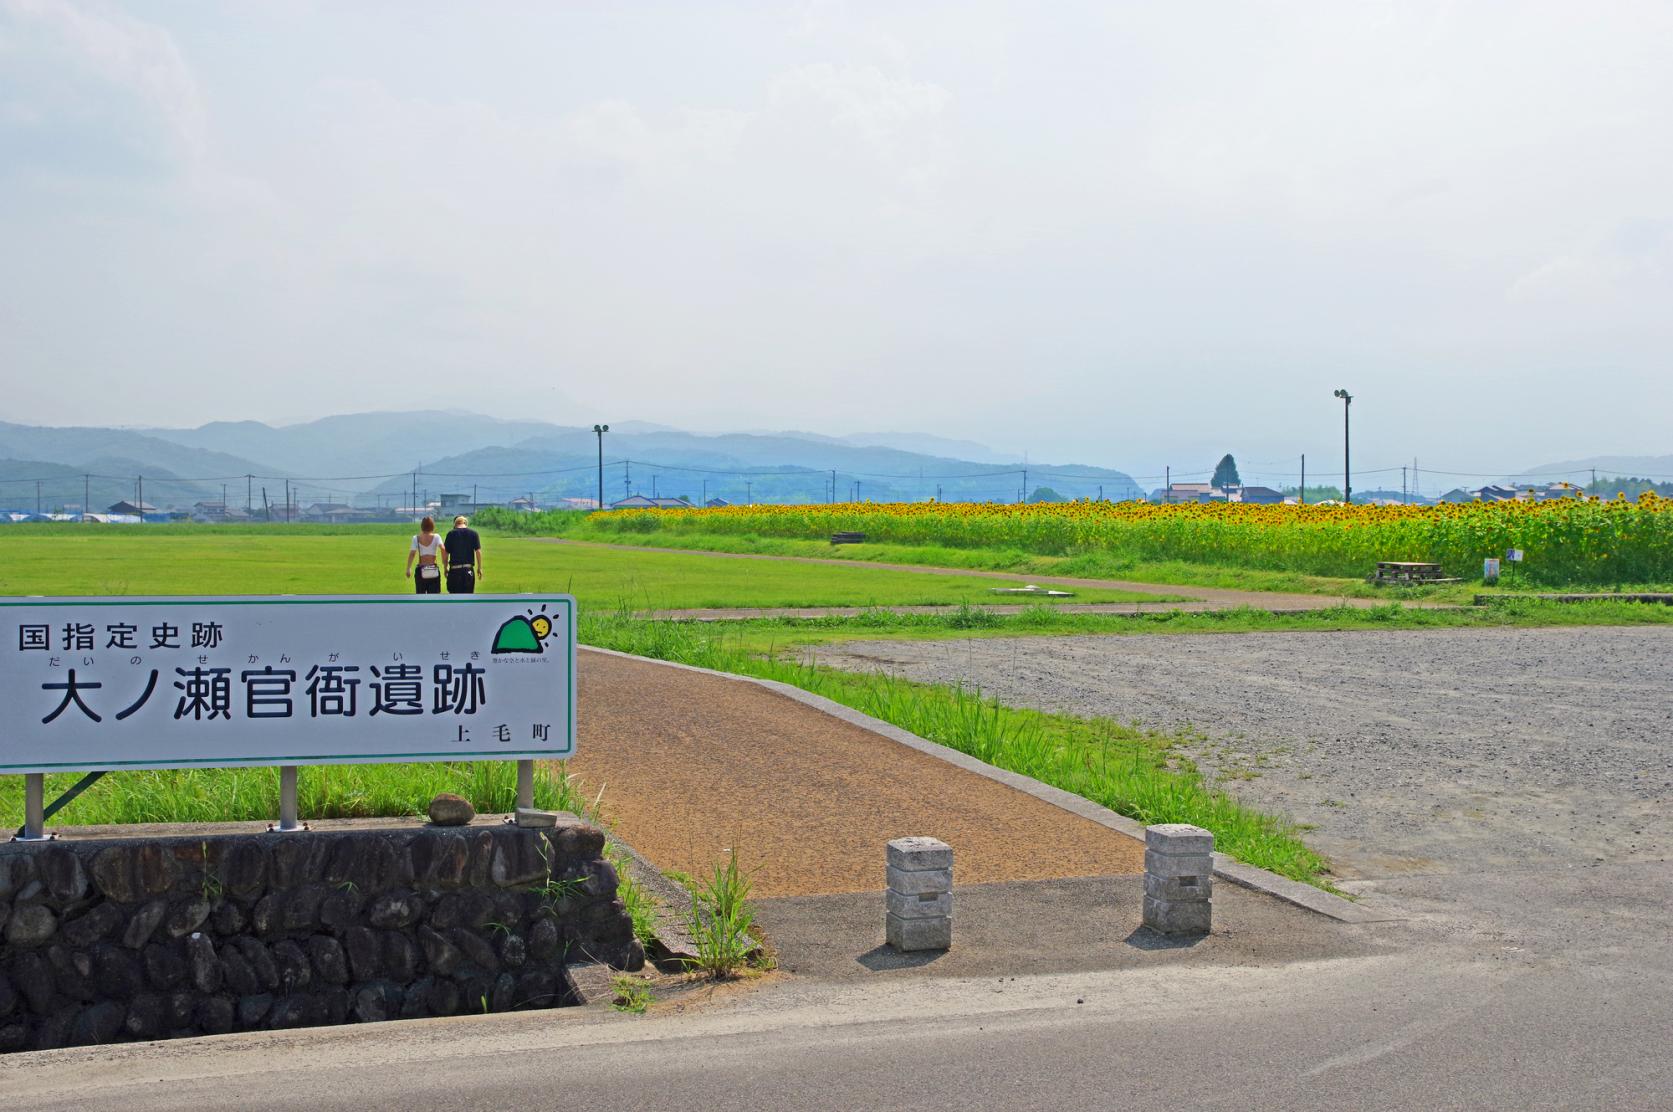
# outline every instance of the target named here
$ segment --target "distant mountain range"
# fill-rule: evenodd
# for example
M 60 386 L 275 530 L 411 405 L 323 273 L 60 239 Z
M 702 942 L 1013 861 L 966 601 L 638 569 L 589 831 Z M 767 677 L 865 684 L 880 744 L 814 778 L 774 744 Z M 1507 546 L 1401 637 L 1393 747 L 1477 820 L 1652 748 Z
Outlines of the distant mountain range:
M 1543 464 L 1506 478 L 1520 482 L 1545 480 L 1554 481 L 1567 481 L 1583 484 L 1589 480 L 1594 469 L 1598 478 L 1616 478 L 1639 477 L 1660 480 L 1673 479 L 1673 455 L 1651 456 L 1606 455 Z
M 80 507 L 85 491 L 92 509 L 139 497 L 160 508 L 188 508 L 195 502 L 225 499 L 234 506 L 281 501 L 288 484 L 298 503 L 341 502 L 364 506 L 408 505 L 415 485 L 421 497 L 460 492 L 485 503 L 531 494 L 538 501 L 597 495 L 599 446 L 591 428 L 499 419 L 467 412 L 426 412 L 346 414 L 279 428 L 255 421 L 217 422 L 191 429 L 56 428 L 0 423 L 0 509 L 31 510 L 48 510 Z M 797 431 L 700 435 L 644 422 L 615 423 L 604 439 L 606 501 L 635 493 L 787 503 L 846 499 L 1015 501 L 1024 486 L 1024 465 L 980 444 L 914 433 L 886 432 L 834 437 Z M 1124 472 L 1081 464 L 1026 466 L 1028 491 L 1047 485 L 1065 497 L 1130 497 L 1139 489 Z

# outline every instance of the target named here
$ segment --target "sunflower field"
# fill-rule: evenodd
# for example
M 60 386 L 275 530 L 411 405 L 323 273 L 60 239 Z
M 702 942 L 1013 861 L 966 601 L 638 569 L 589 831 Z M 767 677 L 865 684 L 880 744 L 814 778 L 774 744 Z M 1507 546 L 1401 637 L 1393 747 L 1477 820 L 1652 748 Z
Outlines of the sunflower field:
M 1637 501 L 1574 498 L 1417 506 L 1188 504 L 1077 502 L 1053 504 L 898 503 L 737 506 L 713 509 L 616 511 L 591 515 L 588 526 L 605 532 L 715 534 L 821 539 L 836 531 L 864 532 L 869 542 L 1018 550 L 1043 556 L 1098 551 L 1142 561 L 1174 560 L 1342 577 L 1366 577 L 1380 559 L 1438 562 L 1449 576 L 1479 577 L 1483 559 L 1516 547 L 1526 554 L 1516 574 L 1525 582 L 1552 586 L 1673 582 L 1673 501 L 1647 494 Z

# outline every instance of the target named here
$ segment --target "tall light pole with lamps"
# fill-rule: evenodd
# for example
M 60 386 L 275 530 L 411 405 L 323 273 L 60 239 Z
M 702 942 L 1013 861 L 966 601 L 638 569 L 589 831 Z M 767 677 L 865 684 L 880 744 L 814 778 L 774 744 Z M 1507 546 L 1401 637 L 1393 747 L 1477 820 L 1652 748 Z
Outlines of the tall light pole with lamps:
M 1349 413 L 1353 397 L 1347 390 L 1338 388 L 1334 392 L 1334 396 L 1344 400 L 1344 502 L 1351 505 L 1351 470 L 1349 464 Z
M 595 424 L 593 428 L 598 440 L 598 491 L 597 508 L 601 511 L 604 507 L 604 488 L 602 442 L 603 434 L 609 430 L 609 426 L 605 424 Z

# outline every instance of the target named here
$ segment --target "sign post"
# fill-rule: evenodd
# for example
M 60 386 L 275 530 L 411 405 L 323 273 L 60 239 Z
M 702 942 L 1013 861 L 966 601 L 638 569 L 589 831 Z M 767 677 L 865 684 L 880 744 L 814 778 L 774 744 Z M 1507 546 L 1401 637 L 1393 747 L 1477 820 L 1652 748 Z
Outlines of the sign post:
M 34 773 L 25 775 L 25 816 L 23 832 L 16 840 L 29 841 L 43 841 L 48 839 L 44 831 L 44 774 Z
M 575 606 L 572 596 L 554 595 L 0 599 L 0 698 L 13 714 L 0 743 L 0 772 L 26 775 L 25 837 L 43 837 L 43 773 L 65 771 L 251 766 L 280 768 L 280 831 L 302 829 L 295 800 L 299 765 L 477 760 L 516 760 L 518 805 L 533 806 L 533 761 L 568 758 L 575 752 Z

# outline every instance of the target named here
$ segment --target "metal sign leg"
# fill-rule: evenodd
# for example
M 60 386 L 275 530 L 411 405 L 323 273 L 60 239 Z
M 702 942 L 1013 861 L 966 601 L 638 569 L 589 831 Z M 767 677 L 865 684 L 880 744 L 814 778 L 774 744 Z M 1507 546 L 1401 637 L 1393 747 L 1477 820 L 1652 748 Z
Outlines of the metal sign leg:
M 517 781 L 516 808 L 534 808 L 534 761 L 525 759 L 517 761 Z
M 297 766 L 279 766 L 280 782 L 279 820 L 277 826 L 269 826 L 270 830 L 280 832 L 294 832 L 306 830 L 307 826 L 298 821 L 297 790 L 298 770 Z
M 17 836 L 17 840 L 26 841 L 43 841 L 49 839 L 44 830 L 44 774 L 25 774 L 25 819 L 22 832 Z

